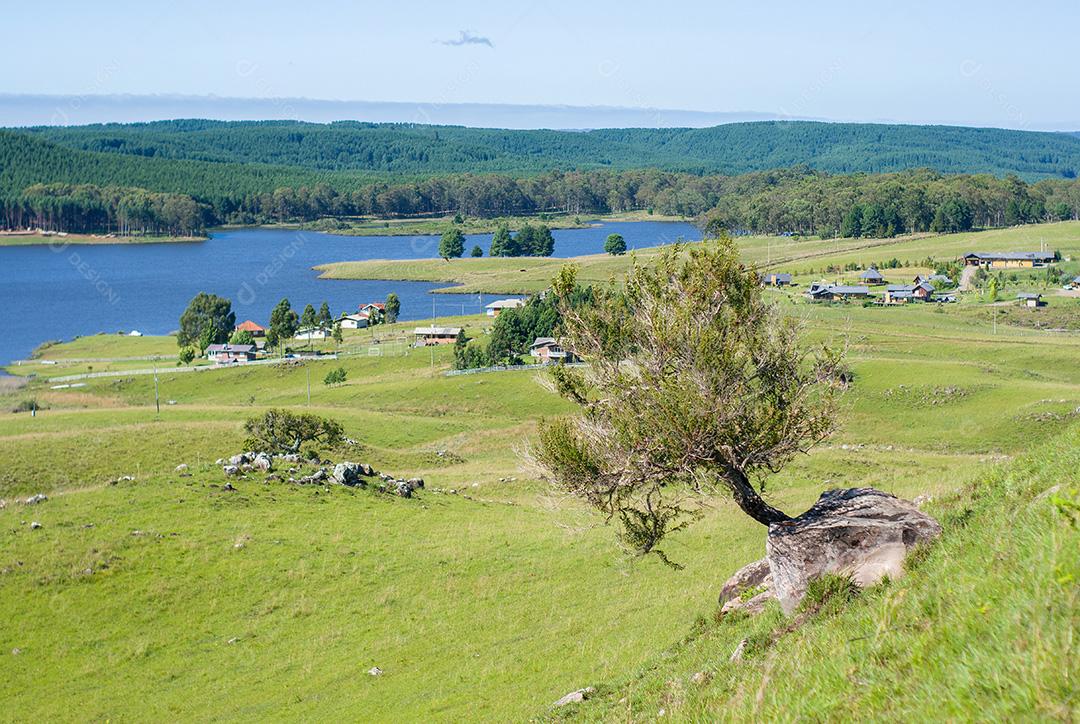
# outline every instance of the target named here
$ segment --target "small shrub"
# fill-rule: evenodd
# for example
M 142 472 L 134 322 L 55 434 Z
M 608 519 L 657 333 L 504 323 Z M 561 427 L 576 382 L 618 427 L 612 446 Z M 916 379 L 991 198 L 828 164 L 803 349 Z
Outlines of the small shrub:
M 334 386 L 342 384 L 347 380 L 347 372 L 343 367 L 339 367 L 327 373 L 324 378 L 324 384 L 327 386 Z
M 857 597 L 859 593 L 859 588 L 850 575 L 844 575 L 829 573 L 809 582 L 805 596 L 799 607 L 800 612 L 821 610 L 827 607 L 831 608 L 841 606 Z

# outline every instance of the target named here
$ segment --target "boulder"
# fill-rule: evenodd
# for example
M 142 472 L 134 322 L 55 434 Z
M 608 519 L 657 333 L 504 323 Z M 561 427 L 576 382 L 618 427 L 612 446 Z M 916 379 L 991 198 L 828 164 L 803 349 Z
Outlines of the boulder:
M 242 453 L 233 456 L 229 458 L 228 463 L 231 465 L 238 467 L 250 462 L 252 460 L 247 453 Z
M 183 463 L 175 467 L 175 472 L 179 474 L 188 472 L 189 466 Z
M 47 501 L 48 499 L 46 495 L 40 493 L 29 497 L 25 499 L 25 505 L 35 505 Z
M 420 489 L 424 488 L 424 482 L 422 478 L 411 478 L 406 481 L 412 490 Z
M 253 469 L 264 472 L 269 472 L 272 468 L 272 461 L 269 455 L 264 453 L 260 453 L 252 460 L 251 465 Z
M 300 463 L 300 458 L 299 454 L 295 453 L 288 453 L 277 456 L 283 461 L 289 463 Z
M 723 606 L 721 610 L 721 614 L 728 614 L 736 611 L 740 611 L 747 614 L 754 615 L 761 613 L 764 609 L 768 602 L 776 598 L 775 592 L 770 588 L 766 588 L 753 596 L 745 600 L 740 596 L 727 601 Z
M 240 468 L 235 465 L 229 465 L 223 466 L 223 471 L 225 475 L 230 476 L 236 476 L 240 474 Z
M 348 486 L 359 486 L 365 484 L 361 478 L 362 472 L 361 466 L 356 463 L 350 462 L 343 462 L 335 465 L 332 475 L 333 479 L 340 484 Z
M 718 604 L 723 606 L 729 602 L 740 597 L 744 591 L 759 587 L 770 589 L 772 581 L 770 571 L 769 562 L 766 557 L 758 561 L 748 564 L 734 573 L 723 586 L 718 597 Z
M 410 498 L 412 495 L 413 489 L 407 481 L 396 481 L 396 487 L 391 488 L 392 492 L 397 495 L 404 498 Z
M 827 490 L 810 509 L 793 520 L 770 525 L 766 545 L 773 590 L 785 613 L 792 614 L 805 594 L 809 581 L 828 573 L 848 574 L 857 585 L 864 587 L 876 583 L 886 576 L 897 578 L 903 574 L 902 563 L 908 552 L 919 543 L 935 538 L 941 533 L 941 526 L 913 503 L 872 488 Z
M 41 523 L 36 521 L 32 521 L 30 525 L 31 530 L 32 529 L 39 529 L 43 526 L 42 525 Z

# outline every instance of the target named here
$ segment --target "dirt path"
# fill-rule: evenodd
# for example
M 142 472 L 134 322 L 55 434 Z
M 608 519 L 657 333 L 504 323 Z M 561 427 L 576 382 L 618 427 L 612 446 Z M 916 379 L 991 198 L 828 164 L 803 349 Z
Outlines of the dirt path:
M 974 277 L 979 267 L 975 266 L 964 266 L 961 274 L 959 286 L 959 291 L 969 291 L 974 288 Z

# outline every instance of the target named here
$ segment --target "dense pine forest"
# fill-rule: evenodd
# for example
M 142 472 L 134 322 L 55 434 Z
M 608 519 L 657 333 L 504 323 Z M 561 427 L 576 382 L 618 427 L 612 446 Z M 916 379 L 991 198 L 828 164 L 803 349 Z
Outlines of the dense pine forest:
M 1071 135 L 946 127 L 803 123 L 748 123 L 701 129 L 623 129 L 583 133 L 341 123 L 170 121 L 158 123 L 0 131 L 0 226 L 86 232 L 189 234 L 218 224 L 311 221 L 322 217 L 430 215 L 452 213 L 481 217 L 554 213 L 588 214 L 638 210 L 689 217 L 738 232 L 814 234 L 824 236 L 884 236 L 917 231 L 948 231 L 1075 218 L 1080 214 L 1080 185 L 1073 170 L 1080 167 L 1080 138 Z

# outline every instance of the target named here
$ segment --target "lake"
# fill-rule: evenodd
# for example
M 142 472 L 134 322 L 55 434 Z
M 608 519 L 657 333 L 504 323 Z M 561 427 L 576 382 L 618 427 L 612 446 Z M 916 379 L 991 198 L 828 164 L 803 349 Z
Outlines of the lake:
M 478 295 L 430 294 L 430 290 L 448 285 L 423 282 L 355 280 L 320 280 L 312 267 L 318 264 L 351 260 L 436 258 L 438 236 L 343 236 L 297 230 L 247 229 L 214 232 L 207 241 L 187 243 L 17 246 L 0 248 L 0 304 L 3 310 L 0 339 L 0 364 L 27 357 L 35 347 L 46 340 L 69 340 L 77 336 L 135 330 L 148 334 L 165 334 L 177 329 L 180 315 L 194 295 L 202 290 L 232 299 L 238 322 L 248 318 L 265 325 L 273 305 L 286 296 L 298 312 L 308 303 L 327 301 L 335 316 L 370 301 L 383 301 L 390 291 L 400 296 L 402 320 L 430 319 L 433 311 L 440 316 L 481 312 L 482 304 Z M 590 228 L 554 230 L 556 257 L 601 253 L 608 233 L 621 233 L 631 249 L 700 238 L 700 233 L 691 223 L 647 222 L 608 222 Z M 478 243 L 487 253 L 491 236 L 467 235 L 466 250 Z

